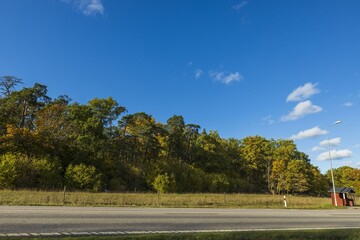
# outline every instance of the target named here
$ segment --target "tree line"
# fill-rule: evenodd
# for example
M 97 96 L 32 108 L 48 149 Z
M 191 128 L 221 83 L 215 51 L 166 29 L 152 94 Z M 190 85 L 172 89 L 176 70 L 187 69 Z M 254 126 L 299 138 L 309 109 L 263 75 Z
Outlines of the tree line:
M 104 99 L 94 98 L 84 105 L 73 101 L 65 95 L 52 99 L 47 94 L 47 86 L 37 83 L 30 87 L 21 87 L 22 80 L 13 76 L 2 76 L 0 80 L 0 188 L 19 189 L 23 188 L 42 189 L 58 189 L 65 186 L 74 190 L 97 191 L 133 191 L 184 192 L 241 192 L 281 194 L 286 193 L 319 195 L 325 193 L 329 186 L 329 176 L 321 174 L 318 168 L 311 164 L 309 157 L 304 153 L 299 151 L 292 140 L 278 139 L 269 139 L 259 136 L 250 136 L 242 139 L 222 138 L 217 131 L 207 131 L 196 124 L 186 123 L 183 117 L 179 115 L 171 116 L 165 123 L 157 122 L 151 115 L 144 112 L 129 114 L 124 106 L 120 106 L 112 97 Z M 336 179 L 347 184 L 351 181 L 359 183 L 360 174 L 358 169 L 347 168 L 349 179 L 344 180 Z

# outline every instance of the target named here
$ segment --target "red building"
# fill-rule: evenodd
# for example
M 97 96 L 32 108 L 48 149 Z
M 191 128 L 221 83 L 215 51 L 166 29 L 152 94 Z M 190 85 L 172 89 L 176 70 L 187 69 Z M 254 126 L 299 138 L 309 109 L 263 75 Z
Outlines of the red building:
M 335 197 L 334 196 L 333 188 L 329 189 L 328 193 L 329 192 L 331 193 L 332 203 L 335 207 L 335 198 L 336 197 L 338 207 L 339 206 L 354 206 L 354 201 L 352 197 L 352 196 L 355 192 L 352 188 L 346 187 L 336 187 L 335 190 Z

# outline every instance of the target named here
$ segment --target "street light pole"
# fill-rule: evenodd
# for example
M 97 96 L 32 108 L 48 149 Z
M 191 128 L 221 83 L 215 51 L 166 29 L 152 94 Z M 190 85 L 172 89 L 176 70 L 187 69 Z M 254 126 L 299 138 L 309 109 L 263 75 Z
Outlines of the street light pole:
M 337 208 L 338 204 L 337 206 L 337 201 L 335 187 L 333 172 L 332 160 L 331 155 L 330 148 L 329 139 L 328 137 L 327 143 L 328 141 L 329 155 L 329 156 L 331 168 L 330 167 L 331 173 L 332 183 L 333 189 L 333 193 L 335 205 Z
M 330 167 L 331 173 L 332 182 L 333 188 L 333 193 L 335 205 L 336 207 L 338 206 L 337 201 L 336 194 L 335 181 L 334 183 L 333 167 L 332 163 L 331 150 L 329 140 L 329 138 L 327 138 L 328 149 L 329 153 L 329 157 L 331 168 Z M 340 122 L 342 121 L 337 121 L 332 124 L 336 125 L 342 123 Z

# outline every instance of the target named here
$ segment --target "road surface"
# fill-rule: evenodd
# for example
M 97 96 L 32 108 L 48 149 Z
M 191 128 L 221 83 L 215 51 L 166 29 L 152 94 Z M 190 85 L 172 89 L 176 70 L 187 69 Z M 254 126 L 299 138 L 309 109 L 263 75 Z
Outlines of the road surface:
M 17 236 L 16 234 L 48 235 L 64 235 L 113 234 L 125 234 L 143 232 L 156 232 L 176 231 L 180 232 L 225 230 L 232 231 L 278 229 L 347 228 L 360 228 L 360 209 L 314 210 L 268 209 L 210 209 L 178 208 L 126 208 L 104 207 L 64 207 L 0 206 L 0 236 Z

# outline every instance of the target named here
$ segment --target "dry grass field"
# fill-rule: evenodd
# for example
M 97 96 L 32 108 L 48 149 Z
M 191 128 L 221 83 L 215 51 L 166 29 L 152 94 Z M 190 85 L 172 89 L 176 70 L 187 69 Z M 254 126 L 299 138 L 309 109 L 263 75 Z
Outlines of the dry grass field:
M 236 208 L 284 208 L 283 195 L 252 194 L 211 194 L 207 193 L 199 194 L 167 194 L 145 193 L 99 193 L 77 192 L 58 192 L 30 191 L 20 190 L 22 191 L 0 190 L 0 205 L 28 205 L 51 206 L 60 206 L 64 205 L 71 206 L 103 206 L 126 207 L 185 207 Z M 287 196 L 287 207 L 299 209 L 311 209 L 332 208 L 331 202 L 331 198 L 325 198 L 302 196 Z

